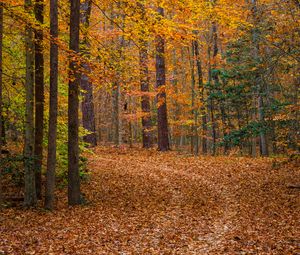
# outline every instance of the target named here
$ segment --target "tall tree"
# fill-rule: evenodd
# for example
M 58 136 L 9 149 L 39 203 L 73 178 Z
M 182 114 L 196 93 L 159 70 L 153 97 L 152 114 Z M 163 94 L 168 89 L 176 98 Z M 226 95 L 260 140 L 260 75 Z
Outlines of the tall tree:
M 78 120 L 79 97 L 80 75 L 79 60 L 77 59 L 79 51 L 80 11 L 80 0 L 71 0 L 70 21 L 70 43 L 69 47 L 71 52 L 71 56 L 69 68 L 69 81 L 68 104 L 68 201 L 69 205 L 73 205 L 80 204 L 81 200 L 80 187 L 79 164 L 79 118 Z
M 166 77 L 165 54 L 165 40 L 162 35 L 157 35 L 156 38 L 156 87 L 158 91 L 157 98 L 158 110 L 157 108 L 158 127 L 157 125 L 158 133 L 158 151 L 166 151 L 170 149 L 168 131 L 167 105 L 166 98 L 166 87 L 165 89 L 166 81 Z M 158 12 L 161 17 L 165 16 L 164 15 L 164 10 L 162 7 L 158 7 Z
M 113 42 L 116 48 L 116 53 L 114 57 L 113 61 L 116 61 L 115 67 L 116 69 L 116 76 L 114 77 L 112 93 L 113 99 L 112 97 L 113 109 L 113 139 L 116 146 L 121 146 L 123 139 L 122 130 L 123 126 L 122 119 L 122 106 L 121 108 L 122 102 L 122 90 L 121 86 L 123 74 L 123 69 L 122 61 L 124 61 L 125 56 L 124 52 L 125 42 L 125 38 L 123 34 L 118 36 L 116 42 Z M 111 30 L 116 26 L 123 31 L 125 30 L 125 15 L 121 12 L 123 7 L 124 1 L 116 1 L 116 11 L 114 8 L 114 4 L 111 5 Z
M 83 67 L 84 71 L 81 76 L 81 89 L 83 92 L 82 97 L 83 95 L 82 102 L 82 123 L 84 128 L 91 133 L 86 135 L 82 139 L 91 146 L 96 146 L 97 143 L 95 129 L 95 120 L 94 107 L 93 90 L 93 86 L 87 74 L 91 71 L 88 63 L 84 62 Z M 81 22 L 83 33 L 84 33 L 83 38 L 81 45 L 81 53 L 84 57 L 89 58 L 90 56 L 90 45 L 88 37 L 87 32 L 89 26 L 92 4 L 92 0 L 86 0 L 81 3 Z
M 141 91 L 143 94 L 141 100 L 141 106 L 143 114 L 142 119 L 142 136 L 143 148 L 151 148 L 153 140 L 151 131 L 152 127 L 152 123 L 150 109 L 151 105 L 150 104 L 150 99 L 148 94 L 149 92 L 149 86 L 150 88 L 149 80 L 148 55 L 148 43 L 145 37 L 145 24 L 146 26 L 145 8 L 144 3 L 138 3 L 139 10 L 140 14 L 140 18 L 142 23 L 141 29 L 139 37 L 140 37 L 139 42 L 139 54 L 140 76 L 140 81 Z
M 4 3 L 0 2 L 0 161 L 1 163 L 2 153 L 2 143 L 3 145 L 2 136 L 2 108 L 3 102 L 2 87 L 2 83 L 3 65 L 3 4 Z M 1 210 L 3 200 L 2 187 L 2 169 L 0 169 L 0 208 Z
M 209 83 L 208 102 L 208 112 L 211 125 L 211 138 L 212 136 L 211 151 L 212 155 L 215 155 L 216 151 L 216 128 L 215 107 L 215 103 L 214 96 L 215 90 L 218 85 L 218 76 L 215 70 L 216 66 L 216 62 L 215 60 L 218 53 L 217 36 L 217 26 L 215 22 L 212 22 L 212 25 L 210 35 L 210 41 L 208 47 L 208 57 L 209 61 L 208 66 L 208 79 Z M 212 57 L 211 55 L 212 52 Z M 212 62 L 213 59 L 213 64 Z
M 45 208 L 51 210 L 53 209 L 54 203 L 55 176 L 56 162 L 56 150 L 57 128 L 58 100 L 58 47 L 57 43 L 58 35 L 58 0 L 50 0 L 50 33 L 51 37 L 50 46 L 50 94 L 49 117 L 48 144 L 48 154 L 47 167 L 46 178 L 45 201 Z
M 214 21 L 212 26 L 213 46 L 213 64 L 212 68 L 213 68 L 211 76 L 212 76 L 213 82 L 213 88 L 212 90 L 214 94 L 218 90 L 219 84 L 219 78 L 217 70 L 217 62 L 216 58 L 218 54 L 219 50 L 218 45 L 218 29 L 217 25 Z M 217 132 L 217 126 L 215 114 L 216 109 L 214 101 L 214 96 L 212 96 L 211 99 L 211 118 L 212 126 L 213 150 L 212 152 L 214 156 L 216 152 Z
M 25 189 L 24 206 L 26 207 L 35 206 L 37 200 L 35 182 L 34 159 L 34 49 L 33 30 L 32 25 L 28 22 L 25 29 L 25 40 L 26 62 L 26 77 L 25 84 L 26 92 L 25 131 L 24 165 L 25 167 Z M 32 11 L 32 0 L 25 0 L 25 11 L 29 13 Z
M 35 162 L 34 166 L 35 170 L 36 191 L 38 199 L 41 198 L 41 175 L 43 152 L 43 146 L 44 110 L 44 65 L 43 42 L 43 30 L 38 27 L 35 30 L 35 137 L 34 152 Z M 35 17 L 37 22 L 42 25 L 44 21 L 44 4 L 43 0 L 36 0 L 35 5 Z
M 196 106 L 195 105 L 198 95 L 198 90 L 196 89 L 195 60 L 195 43 L 193 39 L 192 43 L 191 52 L 189 55 L 191 74 L 191 104 L 193 119 L 193 124 L 191 128 L 191 151 L 194 155 L 198 155 L 199 144 L 198 133 L 198 110 Z
M 204 99 L 204 88 L 203 79 L 202 62 L 200 56 L 200 52 L 198 39 L 197 38 L 193 41 L 194 47 L 194 52 L 196 61 L 197 73 L 198 92 L 200 95 L 200 99 L 202 103 L 200 110 L 200 112 L 202 116 L 202 153 L 205 154 L 207 153 L 207 137 L 206 139 L 207 133 L 207 121 L 205 108 Z M 197 30 L 195 33 L 198 34 Z

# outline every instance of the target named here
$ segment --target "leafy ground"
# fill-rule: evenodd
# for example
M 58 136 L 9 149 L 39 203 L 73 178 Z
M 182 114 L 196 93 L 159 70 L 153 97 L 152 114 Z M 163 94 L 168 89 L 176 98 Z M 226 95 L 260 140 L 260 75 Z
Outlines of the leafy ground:
M 299 189 L 293 187 L 300 179 L 300 171 L 296 164 L 286 164 L 274 167 L 271 159 L 255 159 L 231 157 L 202 157 L 196 158 L 172 152 L 168 153 L 160 153 L 152 151 L 104 148 L 98 148 L 90 158 L 89 168 L 91 172 L 90 181 L 83 184 L 83 190 L 90 204 L 69 209 L 66 205 L 66 194 L 62 191 L 58 192 L 58 209 L 52 213 L 40 209 L 24 211 L 20 208 L 5 209 L 0 215 L 0 254 L 123 254 L 285 254 L 300 254 L 300 212 Z

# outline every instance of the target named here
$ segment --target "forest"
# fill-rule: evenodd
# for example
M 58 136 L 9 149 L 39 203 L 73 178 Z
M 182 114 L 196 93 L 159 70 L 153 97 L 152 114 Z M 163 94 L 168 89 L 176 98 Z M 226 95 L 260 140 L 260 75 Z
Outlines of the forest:
M 300 254 L 300 249 L 300 26 L 300 0 L 32 0 L 0 0 L 0 255 L 52 254 Z

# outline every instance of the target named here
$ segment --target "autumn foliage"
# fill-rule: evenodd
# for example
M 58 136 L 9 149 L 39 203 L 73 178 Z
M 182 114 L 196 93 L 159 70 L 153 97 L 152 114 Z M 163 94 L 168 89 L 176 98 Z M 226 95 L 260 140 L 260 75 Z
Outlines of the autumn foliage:
M 298 0 L 101 0 L 0 0 L 0 254 L 299 254 L 299 176 L 300 132 L 299 96 L 300 80 L 300 5 Z

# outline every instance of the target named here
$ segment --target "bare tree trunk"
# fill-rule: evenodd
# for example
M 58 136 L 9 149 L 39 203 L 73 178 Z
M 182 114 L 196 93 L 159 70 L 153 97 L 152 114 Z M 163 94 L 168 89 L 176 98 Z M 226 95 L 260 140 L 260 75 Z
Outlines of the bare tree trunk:
M 50 33 L 51 37 L 50 48 L 50 94 L 49 117 L 48 144 L 48 156 L 47 165 L 45 193 L 45 208 L 51 210 L 53 209 L 55 200 L 54 192 L 55 188 L 55 180 L 56 158 L 56 150 L 57 128 L 58 101 L 58 46 L 56 42 L 58 38 L 58 0 L 50 0 Z
M 150 99 L 148 94 L 149 92 L 149 81 L 148 58 L 148 42 L 144 39 L 145 33 L 143 26 L 142 25 L 139 43 L 140 49 L 139 53 L 140 71 L 140 76 L 141 92 L 144 93 L 141 98 L 141 106 L 143 114 L 142 121 L 142 134 L 143 148 L 150 148 L 153 142 L 152 133 L 152 125 L 150 103 Z M 144 21 L 145 19 L 145 8 L 143 4 L 138 4 L 140 10 L 141 20 Z
M 194 155 L 198 155 L 198 151 L 199 147 L 198 141 L 198 110 L 196 109 L 195 102 L 197 98 L 198 93 L 196 91 L 195 69 L 195 45 L 194 41 L 192 41 L 192 45 L 191 54 L 189 54 L 190 61 L 191 75 L 191 105 L 192 109 L 193 121 L 194 122 L 191 129 L 191 151 Z
M 43 153 L 43 146 L 44 112 L 44 66 L 43 43 L 43 30 L 36 28 L 35 31 L 35 139 L 34 152 L 35 162 L 34 166 L 37 198 L 40 199 L 41 197 L 41 176 Z M 44 10 L 44 4 L 43 0 L 36 0 L 35 5 L 35 16 L 36 20 L 39 24 L 43 24 L 44 20 L 43 14 Z
M 202 105 L 200 111 L 201 111 L 202 119 L 202 153 L 205 154 L 207 153 L 207 137 L 206 139 L 207 133 L 207 121 L 205 108 L 204 89 L 203 78 L 202 65 L 200 57 L 200 55 L 199 44 L 197 40 L 198 39 L 194 40 L 194 49 L 195 53 L 197 70 L 198 82 L 198 90 L 200 94 L 201 98 L 200 98 Z
M 149 95 L 145 94 L 149 92 L 149 82 L 148 61 L 148 56 L 147 49 L 141 49 L 140 52 L 140 65 L 141 81 L 140 79 L 142 93 L 145 93 L 142 97 L 141 103 L 142 111 L 144 115 L 142 118 L 142 127 L 143 147 L 145 148 L 149 148 L 151 147 L 153 142 L 152 135 L 152 125 L 150 109 L 150 102 Z
M 216 134 L 215 119 L 214 110 L 215 112 L 213 94 L 214 92 L 213 85 L 214 87 L 213 80 L 215 84 L 215 74 L 214 76 L 212 70 L 213 68 L 211 62 L 211 46 L 213 46 L 213 59 L 214 59 L 217 53 L 215 46 L 215 41 L 216 25 L 214 24 L 212 25 L 211 34 L 211 41 L 209 42 L 208 51 L 208 80 L 210 88 L 209 87 L 208 98 L 209 99 L 207 104 L 208 116 L 209 121 L 211 124 L 210 130 L 211 136 L 211 141 L 209 142 L 210 146 L 211 154 L 215 156 L 216 148 Z
M 3 106 L 2 108 L 3 103 L 2 86 L 3 86 L 2 82 L 3 66 L 3 22 L 3 3 L 0 3 L 0 162 L 1 164 L 2 154 L 2 147 L 3 143 L 2 138 L 2 112 Z M 2 168 L 0 168 L 0 210 L 1 210 L 3 202 L 2 180 Z
M 68 201 L 69 205 L 76 205 L 81 203 L 80 183 L 79 168 L 79 118 L 78 120 L 79 96 L 80 76 L 79 65 L 75 59 L 79 52 L 79 37 L 80 15 L 80 0 L 71 0 L 70 27 L 70 49 L 74 55 L 74 58 L 70 60 L 70 71 L 69 84 L 68 107 Z
M 27 207 L 35 206 L 37 201 L 35 182 L 34 159 L 34 53 L 33 30 L 31 24 L 27 24 L 25 30 L 25 39 L 26 61 L 26 79 L 25 83 L 26 93 L 26 100 L 25 123 L 25 146 L 24 150 L 25 182 L 25 189 L 24 206 Z M 31 0 L 25 0 L 25 12 L 31 12 L 32 4 Z
M 163 151 L 168 151 L 170 148 L 169 143 L 168 126 L 167 112 L 166 91 L 165 90 L 166 80 L 165 53 L 165 41 L 163 37 L 157 34 L 156 39 L 156 85 L 158 92 L 157 96 L 158 112 L 158 150 Z M 159 6 L 158 11 L 159 15 L 164 16 L 164 9 Z
M 84 91 L 82 95 L 83 96 L 82 103 L 82 119 L 83 127 L 91 133 L 83 137 L 84 142 L 88 143 L 91 146 L 96 146 L 97 144 L 95 129 L 95 118 L 94 107 L 93 90 L 93 86 L 87 74 L 91 72 L 90 67 L 88 63 L 83 63 L 83 69 L 86 71 L 82 73 L 81 78 L 81 89 Z M 84 28 L 84 32 L 88 29 L 91 12 L 92 4 L 92 0 L 86 0 L 81 3 L 81 23 Z M 89 59 L 90 55 L 90 45 L 86 34 L 85 33 L 83 38 L 81 51 L 82 55 Z

